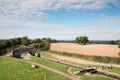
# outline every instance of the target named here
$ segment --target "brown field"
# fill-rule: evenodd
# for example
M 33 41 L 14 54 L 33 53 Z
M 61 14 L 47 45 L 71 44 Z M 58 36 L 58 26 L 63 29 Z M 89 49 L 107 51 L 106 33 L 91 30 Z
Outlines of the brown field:
M 74 43 L 52 43 L 51 45 L 51 49 L 50 50 L 58 51 L 62 52 L 66 52 L 80 54 L 88 55 L 103 56 L 118 57 L 118 52 L 119 54 L 120 50 L 117 45 L 112 45 L 98 44 L 85 45 L 81 45 Z

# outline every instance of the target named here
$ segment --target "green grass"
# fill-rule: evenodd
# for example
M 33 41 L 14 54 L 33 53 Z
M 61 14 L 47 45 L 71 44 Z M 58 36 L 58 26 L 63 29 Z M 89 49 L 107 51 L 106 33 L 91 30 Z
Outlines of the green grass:
M 44 56 L 49 58 L 53 58 L 58 60 L 58 59 L 54 57 L 46 51 L 41 51 L 40 54 L 42 54 Z
M 31 64 L 23 62 L 22 62 L 19 60 L 10 59 L 6 58 L 2 59 L 4 58 L 0 58 L 0 80 L 69 80 L 69 79 L 65 77 L 55 73 L 42 68 L 37 68 L 35 69 L 31 67 Z M 47 77 L 47 79 L 44 78 Z
M 42 58 L 35 57 L 31 57 L 32 61 L 35 62 L 39 63 L 44 65 L 55 69 L 63 72 L 68 73 L 67 71 L 69 67 L 65 65 L 60 64 L 55 62 L 49 61 Z
M 92 65 L 86 64 L 82 64 L 74 62 L 63 60 L 66 62 L 77 65 L 84 67 L 88 67 L 93 68 L 93 67 L 100 68 L 102 67 L 98 65 Z
M 100 75 L 96 76 L 90 76 L 84 75 L 83 77 L 82 75 L 82 80 L 115 80 L 109 77 Z
M 107 71 L 120 74 L 120 68 L 114 68 L 112 69 L 106 69 Z
M 76 71 L 80 70 L 76 68 L 72 68 L 71 71 L 73 73 Z

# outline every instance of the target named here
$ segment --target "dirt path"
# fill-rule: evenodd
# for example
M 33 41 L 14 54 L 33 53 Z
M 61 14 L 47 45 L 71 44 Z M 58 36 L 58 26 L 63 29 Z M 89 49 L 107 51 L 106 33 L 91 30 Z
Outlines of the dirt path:
M 74 80 L 81 80 L 75 76 L 72 76 L 62 72 L 49 67 L 45 66 L 41 64 L 35 63 L 36 62 L 25 61 L 25 62 L 36 65 L 38 66 L 46 69 L 59 74 L 69 78 L 69 79 Z
M 87 60 L 83 60 L 75 58 L 63 56 L 58 55 L 54 54 L 51 54 L 52 56 L 59 59 L 59 60 L 63 60 L 76 63 L 80 64 L 84 64 L 95 65 L 104 66 L 108 66 L 112 65 L 114 67 L 120 68 L 120 65 L 110 64 L 101 63 L 89 61 Z
M 74 75 L 73 74 L 71 71 L 72 67 L 69 67 L 71 68 L 67 68 L 69 69 L 67 70 L 70 75 Z

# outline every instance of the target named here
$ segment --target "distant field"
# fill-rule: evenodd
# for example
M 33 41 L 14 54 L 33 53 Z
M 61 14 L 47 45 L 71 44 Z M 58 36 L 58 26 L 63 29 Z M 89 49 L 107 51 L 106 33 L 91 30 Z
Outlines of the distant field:
M 80 45 L 75 43 L 52 43 L 51 45 L 51 49 L 50 50 L 58 51 L 62 52 L 66 52 L 80 54 L 88 55 L 103 56 L 118 57 L 118 52 L 119 54 L 120 50 L 117 45 L 113 45 L 99 44 L 84 45 Z

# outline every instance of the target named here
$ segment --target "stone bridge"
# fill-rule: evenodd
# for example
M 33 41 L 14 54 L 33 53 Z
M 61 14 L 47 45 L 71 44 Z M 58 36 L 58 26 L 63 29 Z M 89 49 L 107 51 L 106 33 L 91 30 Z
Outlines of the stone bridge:
M 40 50 L 32 48 L 25 48 L 23 49 L 16 49 L 12 51 L 12 53 L 13 57 L 20 58 L 21 58 L 21 54 L 22 56 L 24 52 L 28 52 L 33 56 L 35 56 L 35 53 L 40 51 Z

